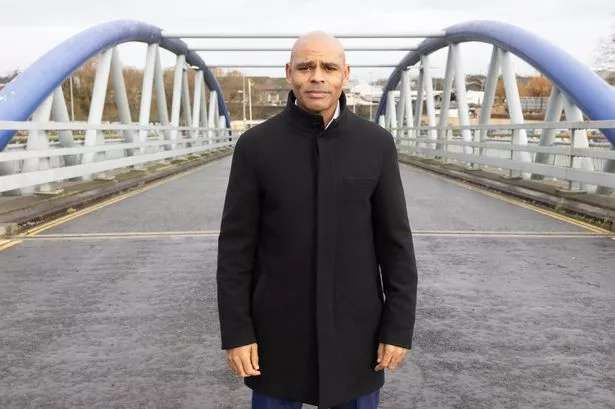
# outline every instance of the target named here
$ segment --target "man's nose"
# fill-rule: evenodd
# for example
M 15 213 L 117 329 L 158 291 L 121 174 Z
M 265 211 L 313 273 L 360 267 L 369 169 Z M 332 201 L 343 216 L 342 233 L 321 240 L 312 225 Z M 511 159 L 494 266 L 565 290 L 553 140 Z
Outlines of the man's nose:
M 312 82 L 324 82 L 324 72 L 322 68 L 321 67 L 317 67 L 312 71 L 312 75 L 310 79 L 311 81 Z

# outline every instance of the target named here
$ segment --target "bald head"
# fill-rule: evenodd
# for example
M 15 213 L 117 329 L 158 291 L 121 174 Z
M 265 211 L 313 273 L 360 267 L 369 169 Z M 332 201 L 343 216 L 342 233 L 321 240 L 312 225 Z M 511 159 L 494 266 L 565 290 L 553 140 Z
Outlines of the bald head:
M 344 86 L 349 77 L 350 69 L 346 63 L 344 49 L 342 45 L 336 38 L 329 34 L 321 31 L 315 31 L 300 37 L 295 43 L 291 50 L 290 62 L 286 64 L 286 73 L 287 81 L 291 86 L 299 107 L 309 112 L 323 116 L 325 123 L 330 121 L 335 111 Z
M 345 53 L 344 48 L 340 41 L 330 34 L 323 31 L 313 31 L 298 38 L 291 49 L 290 64 L 292 64 L 296 56 L 312 51 L 325 52 L 330 55 L 335 55 L 340 58 L 342 63 L 345 64 Z

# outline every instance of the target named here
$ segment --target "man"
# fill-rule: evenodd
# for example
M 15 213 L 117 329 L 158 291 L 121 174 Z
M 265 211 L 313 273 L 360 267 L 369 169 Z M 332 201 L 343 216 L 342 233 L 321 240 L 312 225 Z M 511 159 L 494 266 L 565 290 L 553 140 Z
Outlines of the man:
M 384 378 L 384 368 L 395 369 L 411 347 L 415 316 L 417 281 L 414 251 L 398 164 L 396 147 L 391 134 L 374 123 L 360 118 L 347 109 L 343 87 L 350 76 L 342 45 L 327 33 L 315 32 L 297 39 L 286 67 L 286 77 L 292 88 L 285 111 L 241 135 L 235 147 L 222 218 L 219 240 L 217 283 L 222 343 L 230 366 L 252 390 L 252 408 L 300 408 L 303 402 L 325 408 L 376 408 Z

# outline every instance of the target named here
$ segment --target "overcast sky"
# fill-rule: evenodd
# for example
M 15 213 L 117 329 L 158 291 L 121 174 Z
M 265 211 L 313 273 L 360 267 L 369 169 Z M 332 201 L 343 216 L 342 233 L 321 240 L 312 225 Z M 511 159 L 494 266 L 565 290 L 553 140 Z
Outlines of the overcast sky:
M 395 32 L 443 29 L 450 25 L 471 20 L 488 19 L 511 23 L 533 32 L 572 54 L 584 63 L 591 65 L 599 39 L 615 29 L 615 0 L 380 0 L 376 1 L 350 0 L 262 0 L 258 1 L 238 0 L 116 0 L 94 1 L 74 0 L 4 0 L 2 6 L 2 25 L 0 29 L 0 75 L 16 68 L 23 70 L 50 49 L 68 37 L 93 25 L 119 19 L 136 19 L 169 30 L 246 33 L 271 32 L 305 32 L 316 28 L 334 32 Z M 253 53 L 232 57 L 227 53 L 201 53 L 205 61 L 214 65 L 218 63 L 280 63 L 280 70 L 244 70 L 249 74 L 283 75 L 283 65 L 289 55 L 284 52 L 261 55 Z M 490 50 L 487 45 L 463 45 L 464 66 L 467 72 L 486 72 Z M 402 52 L 383 53 L 348 52 L 348 63 L 396 63 L 406 54 Z M 125 46 L 120 49 L 124 65 L 143 66 L 144 46 Z M 390 70 L 357 68 L 353 73 L 355 78 L 370 79 L 388 76 Z M 441 52 L 431 60 L 437 75 L 441 74 L 445 64 L 445 53 Z M 191 44 L 239 45 L 228 40 L 186 40 Z M 379 40 L 378 45 L 400 45 L 415 44 L 418 40 Z M 266 40 L 259 45 L 290 46 L 293 40 Z M 534 72 L 528 66 L 517 61 L 515 65 L 518 71 L 525 74 Z M 343 40 L 346 45 L 370 45 L 374 42 Z M 172 55 L 165 55 L 163 63 L 169 66 L 173 64 Z M 255 41 L 242 45 L 257 45 Z

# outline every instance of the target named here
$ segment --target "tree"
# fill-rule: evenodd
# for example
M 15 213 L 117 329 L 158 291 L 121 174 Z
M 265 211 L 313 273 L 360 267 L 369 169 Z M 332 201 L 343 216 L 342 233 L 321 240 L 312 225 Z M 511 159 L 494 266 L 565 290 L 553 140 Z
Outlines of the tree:
M 541 75 L 542 76 L 534 77 L 529 80 L 526 86 L 526 92 L 527 96 L 536 97 L 547 97 L 551 94 L 552 84 L 548 79 Z
M 496 105 L 503 104 L 506 96 L 505 87 L 503 79 L 499 79 L 496 86 L 495 97 L 496 95 Z M 522 77 L 517 80 L 517 86 L 518 92 L 520 97 L 529 96 L 529 92 L 528 87 L 529 82 L 527 82 Z
M 483 91 L 485 86 L 486 80 L 486 76 L 481 74 L 471 74 L 465 76 L 466 88 L 469 90 L 479 91 Z
M 4 76 L 0 76 L 0 84 L 6 84 L 13 80 L 20 72 L 16 69 Z
M 594 63 L 594 69 L 603 72 L 615 72 L 615 24 L 613 26 L 610 34 L 600 39 L 595 50 Z

